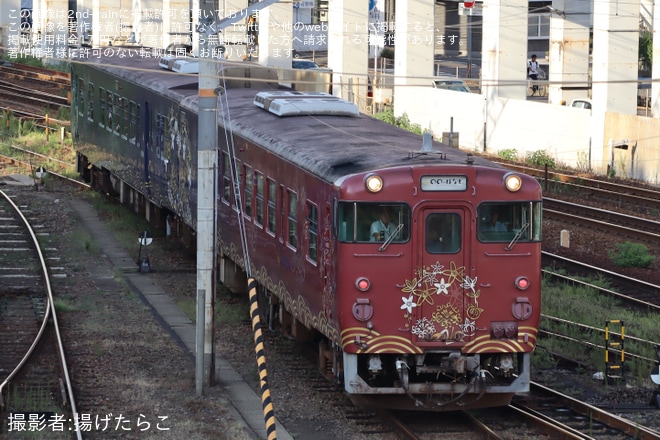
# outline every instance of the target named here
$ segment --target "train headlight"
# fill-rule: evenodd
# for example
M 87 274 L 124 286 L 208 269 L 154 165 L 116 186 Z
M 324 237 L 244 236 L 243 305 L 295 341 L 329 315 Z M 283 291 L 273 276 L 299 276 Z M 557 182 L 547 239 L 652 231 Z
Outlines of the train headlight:
M 366 292 L 370 287 L 370 283 L 369 279 L 364 277 L 361 277 L 356 280 L 355 285 L 357 289 L 363 292 Z
M 522 184 L 522 180 L 520 176 L 512 173 L 507 173 L 504 177 L 504 184 L 507 189 L 511 192 L 516 192 L 521 189 Z
M 366 177 L 365 182 L 365 186 L 368 192 L 376 193 L 382 190 L 383 186 L 383 180 L 379 175 L 371 174 Z

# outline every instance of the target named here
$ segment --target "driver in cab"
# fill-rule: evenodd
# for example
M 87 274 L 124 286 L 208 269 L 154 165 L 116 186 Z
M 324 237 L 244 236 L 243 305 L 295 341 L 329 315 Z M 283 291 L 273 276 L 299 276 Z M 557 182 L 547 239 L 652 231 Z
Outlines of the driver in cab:
M 396 225 L 391 220 L 391 214 L 387 208 L 382 208 L 379 215 L 379 219 L 373 222 L 371 226 L 370 235 L 370 241 L 384 241 L 390 238 L 396 231 Z

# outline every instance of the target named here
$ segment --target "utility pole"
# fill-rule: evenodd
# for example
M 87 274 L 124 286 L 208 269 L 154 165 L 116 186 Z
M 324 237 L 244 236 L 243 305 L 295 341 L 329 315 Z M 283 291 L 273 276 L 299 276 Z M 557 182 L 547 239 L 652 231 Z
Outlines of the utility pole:
M 248 17 L 254 12 L 276 3 L 279 0 L 264 0 L 216 22 L 216 1 L 202 0 L 198 27 L 199 39 L 198 118 L 197 209 L 197 264 L 196 351 L 196 395 L 201 396 L 204 392 L 204 386 L 213 386 L 215 377 L 214 312 L 215 286 L 215 269 L 214 265 L 217 241 L 216 194 L 217 185 L 218 131 L 217 113 L 219 84 L 216 64 L 219 60 L 214 61 L 209 39 L 234 23 Z
M 214 266 L 214 259 L 216 247 L 216 225 L 215 216 L 218 132 L 217 113 L 217 98 L 218 78 L 208 39 L 214 34 L 215 17 L 214 2 L 202 1 L 198 28 L 199 38 L 198 122 L 197 205 L 197 309 L 196 332 L 196 392 L 198 396 L 203 395 L 204 385 L 213 387 L 215 375 L 214 314 L 215 285 Z

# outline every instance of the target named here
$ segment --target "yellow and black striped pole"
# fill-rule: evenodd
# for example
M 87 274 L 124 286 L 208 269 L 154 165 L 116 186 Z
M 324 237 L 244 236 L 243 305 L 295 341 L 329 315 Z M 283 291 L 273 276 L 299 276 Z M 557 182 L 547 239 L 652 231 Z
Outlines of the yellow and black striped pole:
M 266 431 L 268 440 L 274 440 L 277 438 L 276 429 L 276 421 L 267 378 L 266 360 L 265 355 L 257 300 L 256 281 L 252 278 L 248 278 L 248 287 L 250 302 L 250 311 L 255 347 L 256 357 L 260 380 L 261 396 L 265 422 Z

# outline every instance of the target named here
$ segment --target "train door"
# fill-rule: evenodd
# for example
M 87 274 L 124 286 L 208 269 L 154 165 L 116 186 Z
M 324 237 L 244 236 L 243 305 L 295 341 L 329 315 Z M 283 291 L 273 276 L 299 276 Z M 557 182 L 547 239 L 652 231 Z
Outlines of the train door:
M 462 206 L 446 209 L 425 209 L 421 211 L 416 223 L 417 271 L 417 286 L 414 304 L 412 333 L 414 342 L 419 345 L 429 344 L 437 346 L 438 344 L 456 346 L 468 342 L 474 329 L 474 321 L 470 318 L 474 304 L 474 285 L 476 281 L 470 278 L 470 264 L 469 259 L 471 220 L 470 211 Z

